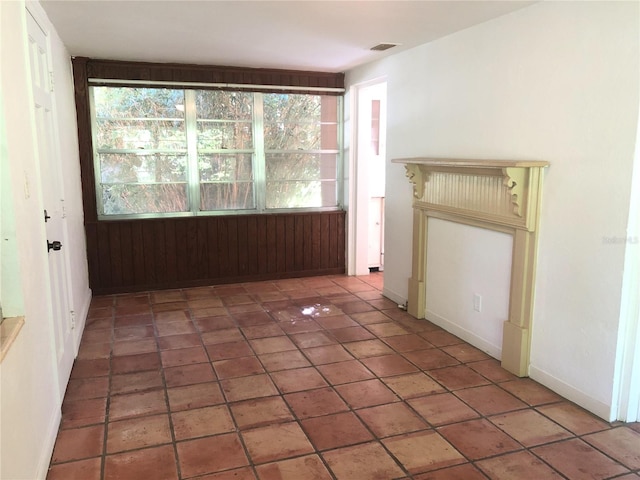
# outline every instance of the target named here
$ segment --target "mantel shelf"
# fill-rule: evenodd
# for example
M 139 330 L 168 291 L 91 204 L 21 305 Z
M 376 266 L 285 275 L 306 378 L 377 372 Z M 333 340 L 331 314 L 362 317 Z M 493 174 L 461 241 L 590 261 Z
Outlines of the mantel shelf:
M 407 158 L 392 159 L 391 163 L 408 164 L 412 164 L 437 167 L 462 168 L 494 168 L 499 169 L 517 167 L 531 168 L 532 167 L 545 167 L 549 165 L 549 161 L 535 160 L 492 160 L 470 159 L 435 158 L 417 157 Z

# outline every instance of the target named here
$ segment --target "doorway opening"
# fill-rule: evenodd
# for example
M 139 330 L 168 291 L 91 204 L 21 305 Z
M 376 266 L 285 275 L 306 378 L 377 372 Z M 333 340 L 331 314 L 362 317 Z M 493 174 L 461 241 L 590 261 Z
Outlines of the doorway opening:
M 351 158 L 350 193 L 350 209 L 349 260 L 348 271 L 350 275 L 363 275 L 384 270 L 384 226 L 385 194 L 387 86 L 385 80 L 378 80 L 354 87 L 352 112 L 353 124 L 353 154 Z

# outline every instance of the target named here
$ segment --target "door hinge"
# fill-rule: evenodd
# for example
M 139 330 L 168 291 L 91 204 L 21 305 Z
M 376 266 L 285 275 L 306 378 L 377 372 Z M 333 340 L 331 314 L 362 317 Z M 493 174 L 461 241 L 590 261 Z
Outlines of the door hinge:
M 54 75 L 53 71 L 49 71 L 49 88 L 50 92 L 53 92 L 54 90 Z
M 71 330 L 74 330 L 76 326 L 76 318 L 75 311 L 71 310 L 70 313 L 70 322 Z

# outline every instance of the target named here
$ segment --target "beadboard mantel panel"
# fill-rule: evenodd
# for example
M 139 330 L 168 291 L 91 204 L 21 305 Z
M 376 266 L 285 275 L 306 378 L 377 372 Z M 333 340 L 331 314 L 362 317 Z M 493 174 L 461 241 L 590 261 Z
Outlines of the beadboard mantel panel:
M 87 222 L 86 227 L 90 285 L 95 295 L 250 281 L 345 273 L 345 211 L 275 214 L 146 219 Z

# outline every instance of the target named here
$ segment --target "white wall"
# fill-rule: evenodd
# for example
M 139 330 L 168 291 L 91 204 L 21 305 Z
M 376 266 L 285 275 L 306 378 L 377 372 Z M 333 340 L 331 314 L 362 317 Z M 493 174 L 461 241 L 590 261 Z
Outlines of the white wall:
M 427 253 L 426 298 L 426 318 L 485 351 L 496 358 L 501 359 L 503 322 L 508 318 L 511 269 L 512 235 L 429 217 L 427 231 L 428 249 Z M 474 295 L 480 295 L 479 311 L 474 310 Z
M 0 366 L 0 453 L 0 479 L 31 480 L 45 478 L 60 418 L 59 395 L 51 311 L 43 293 L 49 289 L 45 229 L 38 163 L 30 96 L 31 92 L 27 52 L 25 46 L 26 36 L 25 5 L 22 1 L 0 2 L 0 57 L 1 67 L 0 88 L 5 119 L 6 136 L 1 139 L 5 148 L 0 150 L 7 155 L 12 185 L 22 292 L 24 303 L 25 325 Z M 69 241 L 75 251 L 70 252 L 74 273 L 72 289 L 75 293 L 76 310 L 81 324 L 84 323 L 83 305 L 88 305 L 90 294 L 88 286 L 82 224 L 82 206 L 79 194 L 79 172 L 73 102 L 69 73 L 69 56 L 53 31 L 50 37 L 56 83 L 56 110 L 59 115 L 60 156 L 65 179 L 67 212 L 70 218 Z
M 2 317 L 16 317 L 24 315 L 24 309 L 21 286 L 21 276 L 18 255 L 18 244 L 16 236 L 16 224 L 13 201 L 13 188 L 6 144 L 5 121 L 3 103 L 0 95 L 0 222 L 0 300 L 2 308 Z
M 605 418 L 611 414 L 613 377 L 619 321 L 625 244 L 606 242 L 609 237 L 625 237 L 630 201 L 630 181 L 638 115 L 639 45 L 638 2 L 543 2 L 347 73 L 348 85 L 386 74 L 388 81 L 388 159 L 414 156 L 549 160 L 551 164 L 545 179 L 530 371 L 531 376 Z M 405 296 L 410 273 L 411 191 L 402 166 L 388 164 L 385 290 L 390 296 Z

